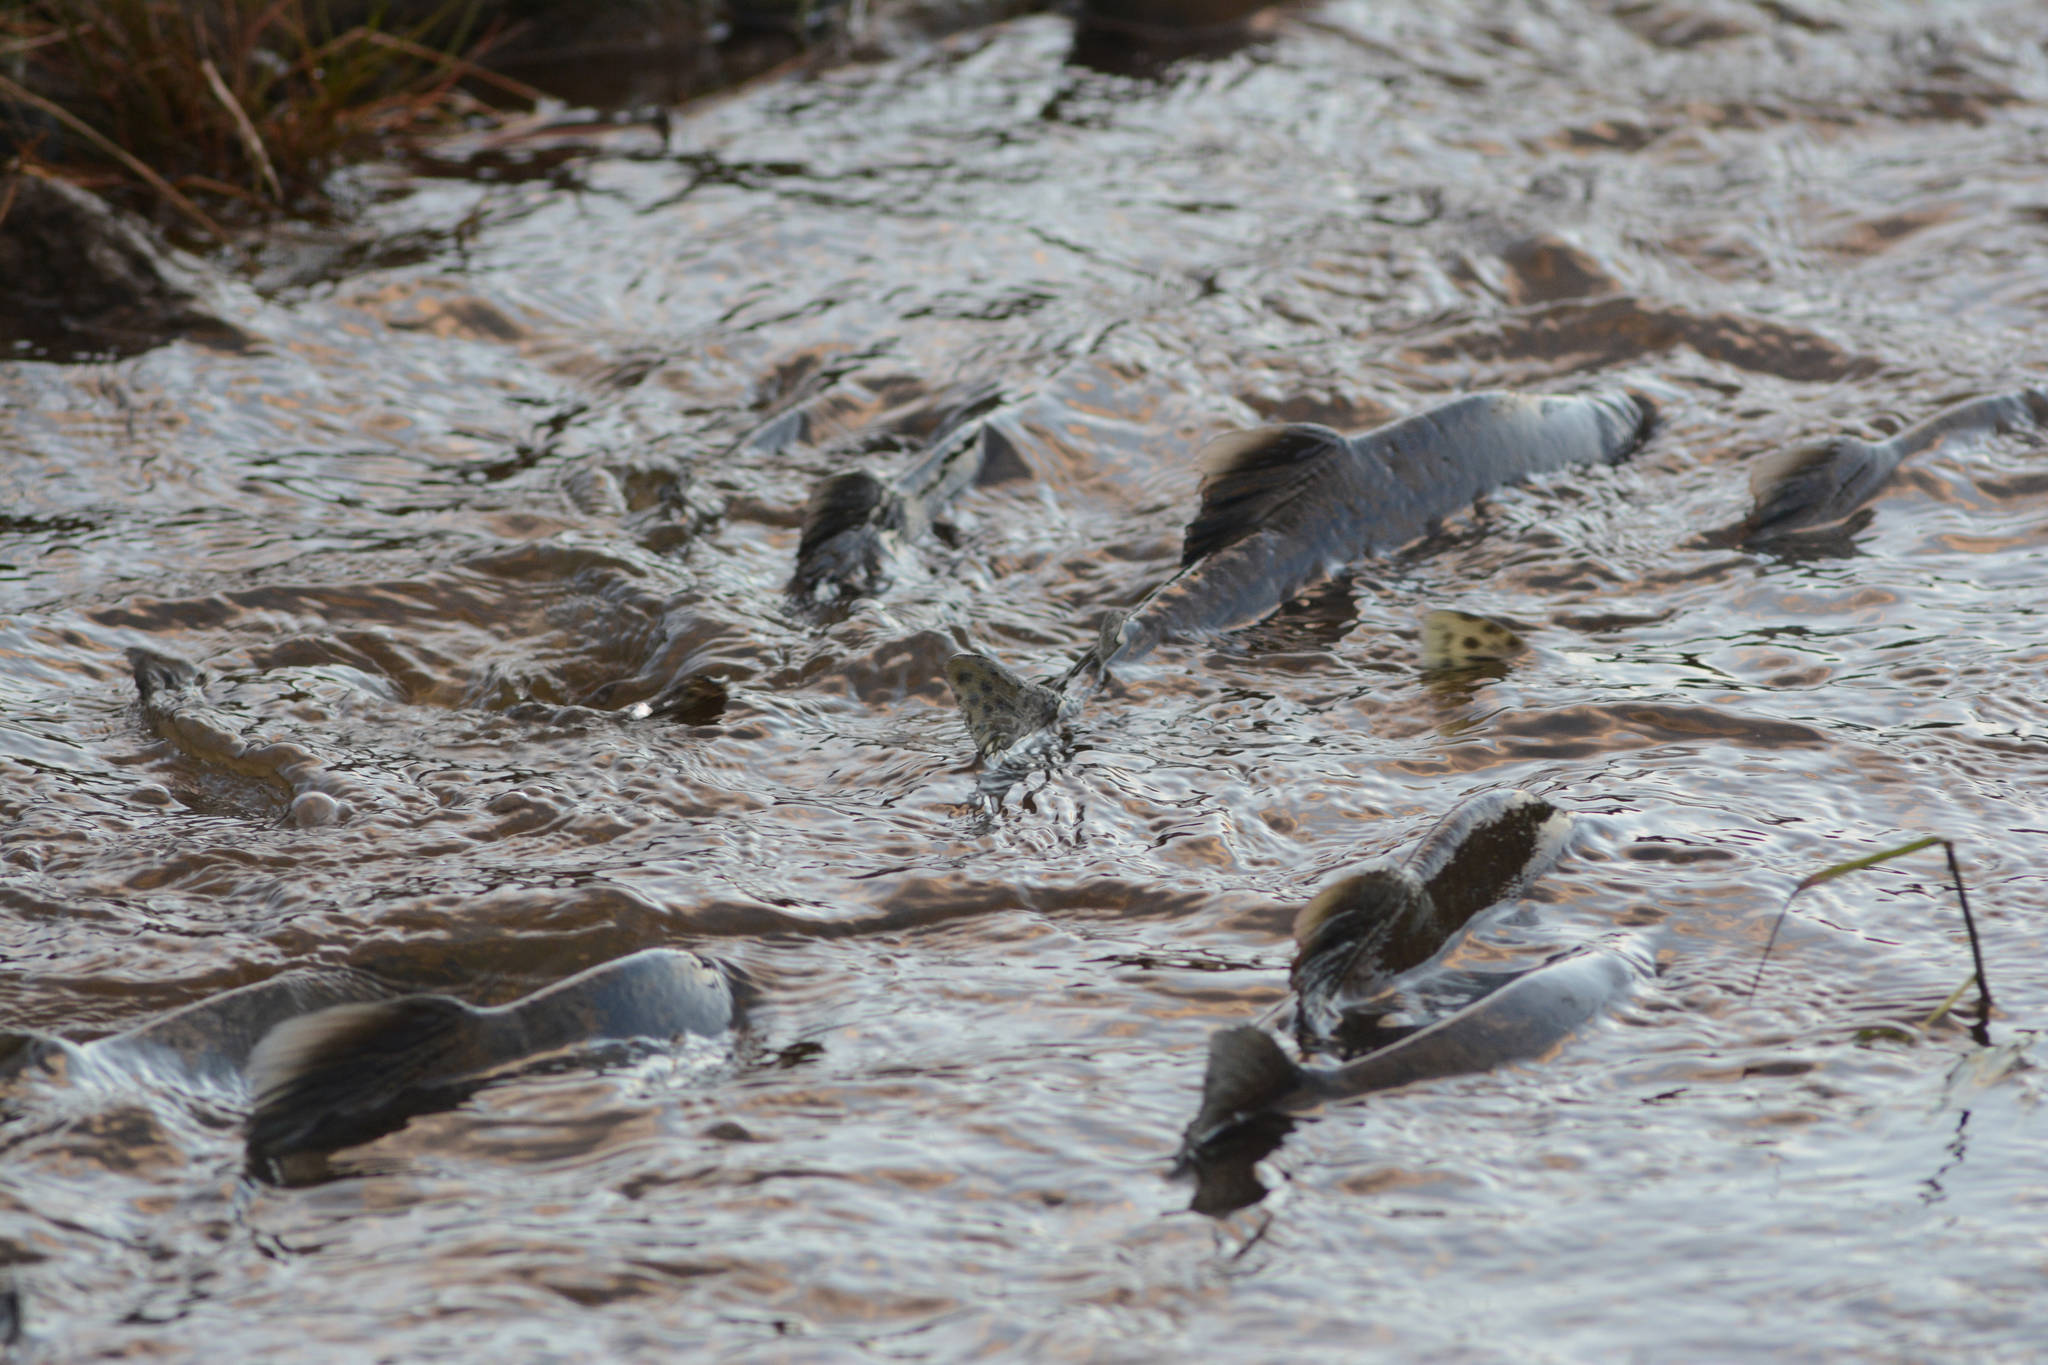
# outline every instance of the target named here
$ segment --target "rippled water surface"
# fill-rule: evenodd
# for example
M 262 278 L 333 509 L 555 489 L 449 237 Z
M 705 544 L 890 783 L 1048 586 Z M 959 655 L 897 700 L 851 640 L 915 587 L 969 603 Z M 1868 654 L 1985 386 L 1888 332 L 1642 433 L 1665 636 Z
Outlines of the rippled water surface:
M 2048 1332 L 2048 1152 L 2031 1075 L 1926 1016 L 1968 971 L 1944 866 L 1925 853 L 1802 896 L 1753 997 L 1745 996 L 1773 916 L 1801 875 L 1926 831 L 1960 842 L 2008 1045 L 2048 1015 L 2047 456 L 2022 436 L 1943 449 L 1909 465 L 1854 535 L 1802 557 L 1702 548 L 1695 536 L 1744 510 L 1750 461 L 1802 438 L 1878 432 L 2048 375 L 2048 23 L 2033 4 L 1335 3 L 1276 14 L 1233 50 L 1134 56 L 1040 15 L 761 82 L 650 125 L 531 126 L 442 147 L 421 173 L 384 172 L 349 249 L 278 238 L 238 278 L 244 353 L 178 342 L 123 360 L 0 364 L 0 919 L 8 1025 L 86 1039 L 295 966 L 343 966 L 498 1001 L 647 945 L 693 946 L 748 983 L 747 1027 L 727 1046 L 615 1056 L 519 1076 L 337 1159 L 331 1182 L 281 1189 L 243 1176 L 240 1096 L 162 1085 L 24 1083 L 0 1101 L 0 1261 L 12 1265 L 27 1358 L 1250 1359 L 2027 1358 Z M 1473 952 L 1518 962 L 1631 925 L 1655 937 L 1660 976 L 1546 1059 L 1336 1106 L 1302 1125 L 1260 1169 L 1266 1199 L 1211 1219 L 1166 1172 L 1198 1094 L 1205 1039 L 1284 994 L 1292 911 L 1333 873 L 1407 844 L 1461 797 L 1524 786 L 1590 818 L 1561 869 L 1482 925 Z M 1665 422 L 1630 464 L 1545 478 L 1231 636 L 1151 655 L 1079 717 L 1072 762 L 978 814 L 970 744 L 940 670 L 963 647 L 1050 673 L 1176 561 L 1204 438 L 1269 419 L 1363 427 L 1473 388 L 1603 385 L 1655 394 Z M 815 620 L 783 603 L 807 488 L 833 469 L 907 467 L 943 413 L 993 383 L 1010 396 L 1006 476 L 969 491 L 881 597 Z M 293 811 L 288 788 L 154 737 L 122 654 L 136 645 L 193 660 L 225 729 L 305 748 L 334 807 Z M 1445 689 L 1417 676 L 1418 616 L 1442 606 L 1513 620 L 1533 649 L 1501 677 Z M 724 712 L 659 705 L 689 678 L 727 687 Z

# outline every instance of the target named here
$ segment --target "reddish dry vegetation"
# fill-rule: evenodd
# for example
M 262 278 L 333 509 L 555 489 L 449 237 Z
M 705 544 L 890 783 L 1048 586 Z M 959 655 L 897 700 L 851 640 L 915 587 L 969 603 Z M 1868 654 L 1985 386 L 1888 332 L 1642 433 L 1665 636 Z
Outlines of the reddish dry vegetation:
M 391 4 L 368 0 L 24 0 L 0 12 L 0 130 L 17 165 L 41 165 L 85 185 L 167 209 L 209 235 L 220 236 L 217 214 L 243 218 L 324 208 L 327 177 L 337 165 L 400 132 L 435 126 L 484 109 L 460 84 L 479 82 L 530 100 L 538 93 L 480 68 L 476 61 L 504 31 L 501 6 L 470 0 Z

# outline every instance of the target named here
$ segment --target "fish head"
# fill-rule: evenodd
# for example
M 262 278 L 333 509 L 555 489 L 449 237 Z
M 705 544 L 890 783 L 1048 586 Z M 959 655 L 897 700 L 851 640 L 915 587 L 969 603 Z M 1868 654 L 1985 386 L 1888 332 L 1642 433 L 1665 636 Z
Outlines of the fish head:
M 1313 957 L 1378 925 L 1395 923 L 1412 913 L 1425 893 L 1414 875 L 1397 866 L 1375 867 L 1325 886 L 1297 915 L 1292 928 L 1301 959 Z
M 956 698 L 979 754 L 985 757 L 1003 751 L 1033 732 L 1053 725 L 1059 716 L 1059 694 L 1050 688 L 1028 681 L 986 655 L 962 652 L 947 660 L 945 677 Z

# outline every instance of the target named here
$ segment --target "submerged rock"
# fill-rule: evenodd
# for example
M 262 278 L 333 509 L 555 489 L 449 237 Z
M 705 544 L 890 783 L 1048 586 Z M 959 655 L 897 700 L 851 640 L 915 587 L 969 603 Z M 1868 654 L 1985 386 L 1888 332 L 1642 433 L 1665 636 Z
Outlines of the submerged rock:
M 224 349 L 242 349 L 252 342 L 248 334 L 224 318 L 223 284 L 197 260 L 162 244 L 145 221 L 74 185 L 40 174 L 19 170 L 0 185 L 0 280 L 6 280 L 11 307 L 0 312 L 0 342 L 64 358 L 76 353 L 137 353 L 181 336 Z

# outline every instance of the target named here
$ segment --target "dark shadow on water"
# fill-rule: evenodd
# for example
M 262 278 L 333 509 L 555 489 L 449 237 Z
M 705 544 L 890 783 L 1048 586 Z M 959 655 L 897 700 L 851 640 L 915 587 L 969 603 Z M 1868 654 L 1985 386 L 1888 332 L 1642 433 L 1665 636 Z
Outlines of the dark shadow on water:
M 1067 64 L 1101 74 L 1151 82 L 1164 79 L 1176 65 L 1186 61 L 1215 61 L 1270 42 L 1271 35 L 1240 22 L 1178 31 L 1161 27 L 1121 26 L 1086 18 L 1078 20 Z
M 1789 563 L 1852 558 L 1862 553 L 1853 539 L 1870 526 L 1875 516 L 1875 509 L 1866 506 L 1839 523 L 1814 529 L 1795 531 L 1759 540 L 1746 539 L 1746 524 L 1742 522 L 1700 534 L 1679 547 L 1691 551 L 1740 549 Z

